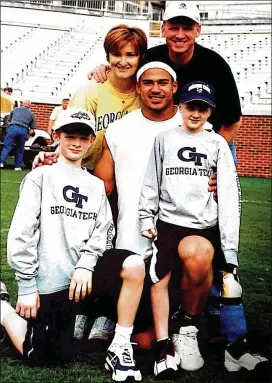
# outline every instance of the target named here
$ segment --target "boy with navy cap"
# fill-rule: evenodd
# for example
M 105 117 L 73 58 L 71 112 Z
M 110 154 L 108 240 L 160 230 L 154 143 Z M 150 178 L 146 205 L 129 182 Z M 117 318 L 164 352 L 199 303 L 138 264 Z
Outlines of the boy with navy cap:
M 144 276 L 144 264 L 140 257 L 133 252 L 111 249 L 113 236 L 115 232 L 110 207 L 107 199 L 103 181 L 92 175 L 81 164 L 82 160 L 95 138 L 95 121 L 92 114 L 82 109 L 69 108 L 61 112 L 54 128 L 54 139 L 59 145 L 59 159 L 55 165 L 39 167 L 27 174 L 20 187 L 20 197 L 12 221 L 8 236 L 7 250 L 8 262 L 15 272 L 15 276 L 18 283 L 18 297 L 15 311 L 9 302 L 9 295 L 4 284 L 1 282 L 1 322 L 19 352 L 30 362 L 35 363 L 54 362 L 67 359 L 71 354 L 76 315 L 85 311 L 84 299 L 93 308 L 98 297 L 107 293 L 118 306 L 118 315 L 114 338 L 109 348 L 106 361 L 107 365 L 113 366 L 112 380 L 125 381 L 129 376 L 141 381 L 141 372 L 136 368 L 130 341 L 134 319 L 141 296 Z M 90 312 L 96 317 L 96 313 Z
M 152 290 L 152 301 L 155 329 L 157 340 L 158 357 L 155 362 L 154 372 L 157 377 L 164 377 L 175 373 L 179 355 L 181 368 L 188 370 L 196 370 L 202 367 L 204 362 L 198 348 L 197 335 L 200 316 L 206 302 L 212 283 L 212 263 L 215 252 L 223 252 L 223 261 L 237 266 L 240 218 L 240 191 L 239 182 L 230 150 L 225 139 L 212 131 L 204 130 L 204 125 L 215 106 L 215 96 L 213 86 L 201 81 L 188 83 L 182 90 L 179 108 L 182 114 L 183 121 L 181 126 L 161 133 L 156 137 L 143 184 L 139 206 L 139 213 L 141 225 L 141 235 L 148 238 L 155 238 L 156 251 L 151 261 L 150 274 L 153 283 Z M 170 341 L 168 329 L 169 309 L 168 283 L 172 272 L 178 270 L 181 261 L 185 273 L 191 263 L 191 274 L 183 276 L 181 289 L 183 293 L 179 310 L 175 316 L 176 328 L 170 329 L 175 333 Z M 207 189 L 207 181 L 216 167 L 217 179 L 218 202 Z M 193 292 L 194 302 L 189 305 L 186 300 L 186 291 L 197 274 L 200 287 Z M 155 224 L 155 217 L 158 213 L 158 220 Z M 162 358 L 162 349 L 166 355 Z

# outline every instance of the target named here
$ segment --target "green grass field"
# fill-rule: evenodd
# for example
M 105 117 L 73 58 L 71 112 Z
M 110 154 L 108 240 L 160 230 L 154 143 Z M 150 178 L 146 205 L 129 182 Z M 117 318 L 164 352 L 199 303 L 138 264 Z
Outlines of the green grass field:
M 249 329 L 259 331 L 268 338 L 271 333 L 272 304 L 271 281 L 271 180 L 265 179 L 241 178 L 242 192 L 242 218 L 239 255 L 240 263 L 239 273 L 243 288 L 244 305 Z M 43 382 L 111 382 L 109 375 L 103 368 L 106 346 L 85 341 L 78 355 L 68 364 L 64 366 L 47 368 L 33 368 L 25 366 L 19 356 L 7 342 L 1 348 L 1 369 L 0 382 L 24 382 L 28 381 Z M 27 171 L 17 172 L 4 169 L 1 173 L 1 278 L 6 284 L 11 295 L 12 304 L 16 304 L 16 285 L 13 272 L 6 263 L 6 242 L 8 231 L 18 196 L 19 183 Z M 239 375 L 226 374 L 220 362 L 220 353 L 203 344 L 201 349 L 205 360 L 204 368 L 196 372 L 180 372 L 178 382 L 188 383 L 225 382 L 223 381 L 244 382 L 244 378 Z M 143 352 L 136 355 L 143 364 L 144 382 L 154 382 L 148 372 L 147 361 L 150 356 L 148 353 Z

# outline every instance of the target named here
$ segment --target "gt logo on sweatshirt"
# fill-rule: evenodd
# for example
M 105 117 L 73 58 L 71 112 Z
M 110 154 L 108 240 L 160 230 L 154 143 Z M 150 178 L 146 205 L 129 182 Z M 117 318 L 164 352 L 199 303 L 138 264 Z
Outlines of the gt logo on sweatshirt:
M 202 158 L 205 159 L 207 159 L 207 155 L 202 153 L 197 153 L 195 147 L 191 148 L 192 147 L 184 147 L 179 150 L 177 154 L 179 159 L 182 161 L 187 162 L 194 162 L 196 166 L 197 165 L 203 165 L 202 162 Z
M 79 208 L 81 208 L 83 207 L 82 202 L 85 201 L 87 202 L 88 201 L 88 197 L 81 194 L 79 194 L 79 188 L 71 186 L 65 186 L 63 190 L 63 195 L 64 199 L 68 202 L 71 202 L 76 204 L 75 206 Z

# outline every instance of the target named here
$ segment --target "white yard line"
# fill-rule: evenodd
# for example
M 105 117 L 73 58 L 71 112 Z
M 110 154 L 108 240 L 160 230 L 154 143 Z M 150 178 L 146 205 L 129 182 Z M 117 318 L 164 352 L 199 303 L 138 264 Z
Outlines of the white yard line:
M 270 205 L 271 203 L 271 201 L 262 201 L 246 200 L 242 200 L 242 203 L 246 203 L 257 204 L 261 204 L 259 205 L 263 204 Z
M 22 182 L 20 181 L 5 180 L 2 180 L 1 182 L 2 184 L 6 183 L 11 184 L 19 184 Z

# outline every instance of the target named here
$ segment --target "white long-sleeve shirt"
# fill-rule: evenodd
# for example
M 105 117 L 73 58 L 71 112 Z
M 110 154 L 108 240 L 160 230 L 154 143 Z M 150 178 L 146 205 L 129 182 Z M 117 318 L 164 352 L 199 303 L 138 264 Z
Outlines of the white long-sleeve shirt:
M 213 132 L 204 131 L 197 134 L 188 133 L 181 126 L 177 128 L 162 132 L 156 137 L 144 180 L 139 205 L 139 213 L 141 224 L 141 231 L 154 227 L 154 216 L 158 213 L 159 220 L 180 226 L 201 229 L 212 227 L 219 223 L 222 249 L 227 263 L 237 264 L 237 257 L 239 238 L 240 216 L 241 205 L 240 196 L 240 185 L 231 153 L 227 143 L 224 138 Z M 217 183 L 218 203 L 213 199 L 213 194 L 208 191 L 208 179 L 215 169 L 217 173 Z
M 38 168 L 28 173 L 22 182 L 20 189 L 20 195 L 8 235 L 8 262 L 14 270 L 18 284 L 19 294 L 31 293 L 37 291 L 42 294 L 47 294 L 66 289 L 69 285 L 74 272 L 76 268 L 83 268 L 93 271 L 98 259 L 106 249 L 110 249 L 112 238 L 114 234 L 114 229 L 110 207 L 105 193 L 104 184 L 101 180 L 93 176 L 84 169 L 80 168 L 75 169 L 59 161 L 56 165 Z

